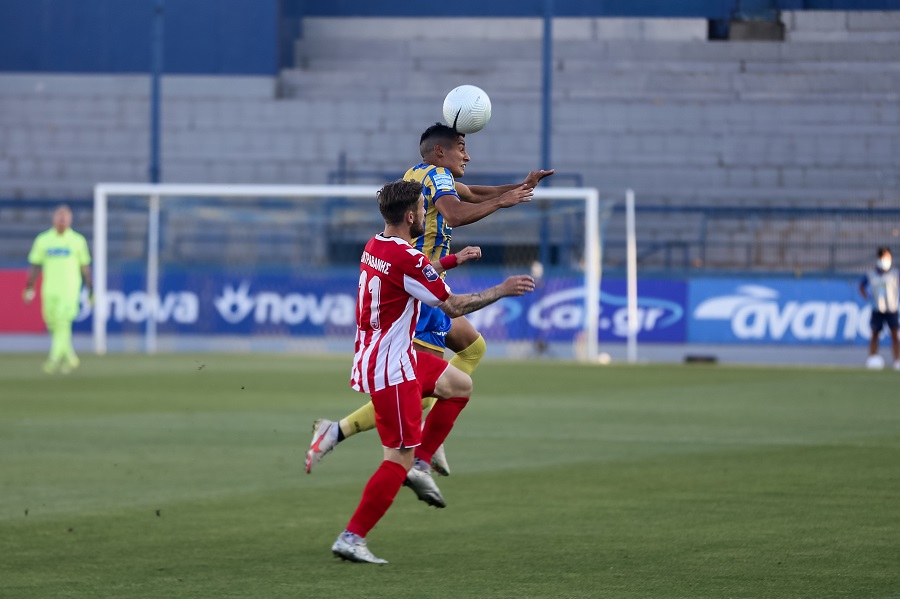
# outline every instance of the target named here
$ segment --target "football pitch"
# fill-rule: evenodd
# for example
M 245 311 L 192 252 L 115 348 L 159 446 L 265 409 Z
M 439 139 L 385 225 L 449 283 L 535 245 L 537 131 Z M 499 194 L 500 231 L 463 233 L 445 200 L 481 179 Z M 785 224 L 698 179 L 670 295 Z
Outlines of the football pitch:
M 269 355 L 86 356 L 76 374 L 48 376 L 40 372 L 41 355 L 2 355 L 0 363 L 0 597 L 242 598 L 246 597 L 343 598 L 886 598 L 900 597 L 900 373 L 856 370 L 687 366 L 589 367 L 566 363 L 486 361 L 475 375 L 475 394 L 446 445 L 452 476 L 438 480 L 449 507 L 430 509 L 403 488 L 387 515 L 369 536 L 370 549 L 390 565 L 355 565 L 334 559 L 329 548 L 352 514 L 365 482 L 382 458 L 375 432 L 349 438 L 306 476 L 302 466 L 313 418 L 345 416 L 366 399 L 348 388 L 350 359 Z

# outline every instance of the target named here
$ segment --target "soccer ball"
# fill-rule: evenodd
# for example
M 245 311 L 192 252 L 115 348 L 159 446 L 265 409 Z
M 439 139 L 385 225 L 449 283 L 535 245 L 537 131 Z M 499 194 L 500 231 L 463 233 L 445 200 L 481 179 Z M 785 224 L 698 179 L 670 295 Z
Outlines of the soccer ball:
M 443 104 L 443 113 L 445 121 L 448 126 L 453 127 L 460 133 L 465 134 L 474 133 L 484 128 L 491 118 L 491 101 L 485 91 L 473 85 L 462 85 L 455 88 L 448 93 Z
M 882 356 L 877 354 L 868 357 L 866 361 L 866 368 L 870 370 L 880 370 L 884 368 L 885 362 Z

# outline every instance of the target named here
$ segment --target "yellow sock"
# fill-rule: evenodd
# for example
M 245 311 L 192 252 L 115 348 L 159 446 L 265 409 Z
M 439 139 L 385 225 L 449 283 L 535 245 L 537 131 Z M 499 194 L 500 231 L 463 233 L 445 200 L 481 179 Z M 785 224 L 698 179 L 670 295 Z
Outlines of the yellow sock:
M 437 397 L 428 397 L 426 398 L 422 398 L 422 407 L 423 413 L 432 407 L 437 401 Z
M 376 426 L 375 412 L 373 403 L 371 401 L 366 404 L 340 421 L 339 424 L 345 438 L 353 435 L 357 433 L 374 429 Z
M 486 344 L 483 336 L 479 335 L 477 339 L 469 346 L 457 354 L 450 360 L 450 364 L 467 374 L 471 375 L 476 369 L 486 352 Z

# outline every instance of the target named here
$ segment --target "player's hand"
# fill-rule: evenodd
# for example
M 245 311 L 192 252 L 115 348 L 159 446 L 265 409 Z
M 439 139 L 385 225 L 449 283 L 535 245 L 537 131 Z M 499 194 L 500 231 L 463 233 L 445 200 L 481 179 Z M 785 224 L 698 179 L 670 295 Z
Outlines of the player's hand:
M 535 287 L 535 281 L 530 275 L 517 275 L 508 278 L 500 285 L 505 296 L 521 296 L 527 293 L 534 291 Z
M 505 208 L 513 206 L 523 202 L 527 202 L 531 200 L 533 196 L 533 188 L 524 183 L 516 188 L 506 192 L 499 197 L 499 202 L 501 207 Z
M 31 303 L 35 296 L 35 292 L 33 288 L 26 288 L 22 294 L 23 302 L 27 305 Z
M 476 260 L 480 259 L 482 255 L 480 247 L 474 246 L 468 246 L 455 254 L 457 258 L 457 265 L 461 265 L 471 260 Z
M 525 185 L 533 188 L 537 186 L 540 181 L 544 178 L 552 175 L 555 173 L 555 169 L 551 169 L 549 170 L 543 170 L 533 171 L 525 178 L 524 183 Z

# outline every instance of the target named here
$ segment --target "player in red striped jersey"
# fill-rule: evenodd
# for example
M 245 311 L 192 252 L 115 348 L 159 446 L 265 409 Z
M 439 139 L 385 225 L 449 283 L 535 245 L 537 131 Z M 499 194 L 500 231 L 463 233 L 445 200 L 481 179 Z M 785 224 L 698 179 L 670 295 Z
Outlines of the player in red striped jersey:
M 367 550 L 365 537 L 386 512 L 403 483 L 423 486 L 416 492 L 421 497 L 433 494 L 434 506 L 443 507 L 443 499 L 426 468 L 433 454 L 450 432 L 457 417 L 468 401 L 472 388 L 470 376 L 438 357 L 413 350 L 413 339 L 421 302 L 439 308 L 452 317 L 462 316 L 509 296 L 520 296 L 534 289 L 534 280 L 528 275 L 513 276 L 496 286 L 479 293 L 454 295 L 439 274 L 451 263 L 432 262 L 412 246 L 410 241 L 423 233 L 425 213 L 421 182 L 397 181 L 386 185 L 378 193 L 379 208 L 385 221 L 385 230 L 369 241 L 361 258 L 357 313 L 357 333 L 351 383 L 353 389 L 370 394 L 376 413 L 376 426 L 384 447 L 384 460 L 366 485 L 360 503 L 345 530 L 331 547 L 335 556 L 357 562 L 386 563 Z M 438 398 L 423 427 L 421 397 L 432 395 Z M 424 468 L 414 468 L 420 462 Z

